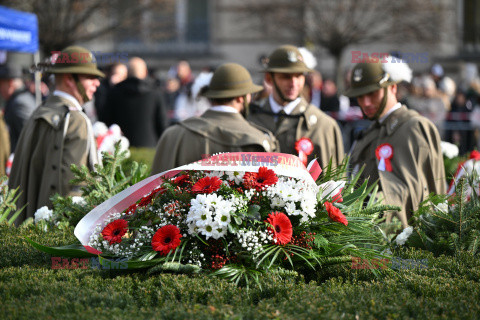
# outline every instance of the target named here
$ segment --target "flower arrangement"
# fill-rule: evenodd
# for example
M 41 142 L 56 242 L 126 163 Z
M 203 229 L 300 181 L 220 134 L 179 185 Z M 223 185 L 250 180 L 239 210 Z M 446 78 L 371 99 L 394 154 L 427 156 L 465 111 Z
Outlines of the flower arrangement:
M 261 273 L 289 269 L 295 272 L 304 272 L 309 269 L 335 263 L 351 263 L 353 257 L 369 261 L 386 256 L 382 253 L 388 244 L 380 227 L 379 212 L 399 209 L 395 207 L 381 205 L 376 199 L 376 187 L 365 182 L 357 186 L 358 175 L 348 182 L 344 180 L 347 161 L 335 169 L 328 165 L 320 180 L 316 181 L 322 169 L 314 162 L 306 168 L 297 156 L 274 153 L 228 153 L 214 156 L 142 180 L 94 205 L 75 227 L 75 234 L 82 244 L 55 248 L 46 247 L 27 239 L 37 249 L 59 256 L 99 256 L 99 261 L 107 266 L 120 258 L 129 270 L 150 268 L 150 272 L 207 272 L 239 283 L 257 279 Z M 83 195 L 88 203 L 95 203 L 87 195 L 96 192 L 93 181 L 85 187 Z M 74 206 L 72 199 L 61 208 L 67 208 L 69 203 Z
M 126 190 L 94 209 L 77 225 L 75 233 L 87 250 L 106 258 L 127 258 L 131 269 L 140 266 L 166 265 L 173 262 L 183 265 L 187 265 L 237 281 L 256 273 L 279 268 L 314 267 L 321 264 L 351 261 L 351 257 L 377 257 L 380 253 L 382 238 L 374 227 L 373 210 L 362 213 L 357 201 L 362 202 L 369 190 L 354 190 L 351 185 L 345 189 L 346 181 L 329 181 L 318 185 L 313 178 L 320 173 L 311 175 L 297 157 L 291 155 L 277 154 L 262 155 L 249 153 L 232 153 L 218 155 L 150 178 Z M 351 219 L 344 215 L 342 209 L 352 214 Z M 345 194 L 349 207 L 343 204 Z

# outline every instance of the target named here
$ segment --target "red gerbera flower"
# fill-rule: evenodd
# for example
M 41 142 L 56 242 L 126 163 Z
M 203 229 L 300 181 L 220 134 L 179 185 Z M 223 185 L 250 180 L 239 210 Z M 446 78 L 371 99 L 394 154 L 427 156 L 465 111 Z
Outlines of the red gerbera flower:
M 342 214 L 340 210 L 331 203 L 329 202 L 325 202 L 324 205 L 327 211 L 330 218 L 331 219 L 334 221 L 341 223 L 347 226 L 348 225 L 348 221 L 346 217 Z
M 219 189 L 222 183 L 222 181 L 217 177 L 204 177 L 196 182 L 193 186 L 192 188 L 192 192 L 197 193 L 211 193 Z
M 116 243 L 120 243 L 122 240 L 122 236 L 127 232 L 128 228 L 128 223 L 126 220 L 122 219 L 118 219 L 111 222 L 105 226 L 105 227 L 101 233 L 104 239 L 108 241 L 110 245 Z
M 189 182 L 189 175 L 184 174 L 177 177 L 173 180 L 174 183 L 180 186 L 181 186 L 186 183 Z
M 268 227 L 268 230 L 273 233 L 276 243 L 283 245 L 289 243 L 291 240 L 293 232 L 291 221 L 289 219 L 284 213 L 280 212 L 274 212 L 270 213 L 266 222 L 270 224 L 273 227 Z
M 248 188 L 255 188 L 258 190 L 260 190 L 267 186 L 277 183 L 278 178 L 274 171 L 265 167 L 260 167 L 258 173 L 254 172 L 249 172 L 245 173 L 244 178 L 244 186 Z
M 152 239 L 152 246 L 153 250 L 160 252 L 161 255 L 165 256 L 171 251 L 176 249 L 181 243 L 180 239 L 182 236 L 178 227 L 171 225 L 166 225 L 157 230 L 155 234 Z

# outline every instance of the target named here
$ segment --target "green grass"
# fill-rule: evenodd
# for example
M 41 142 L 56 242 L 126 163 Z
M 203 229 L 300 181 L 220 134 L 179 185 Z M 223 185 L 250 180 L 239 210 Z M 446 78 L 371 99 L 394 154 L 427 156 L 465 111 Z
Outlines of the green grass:
M 26 236 L 44 245 L 57 245 L 70 244 L 75 240 L 72 231 L 67 232 L 58 230 L 46 233 L 32 229 L 11 227 L 0 225 L 0 298 L 0 319 L 91 319 L 151 319 L 349 319 L 410 319 L 476 319 L 480 313 L 480 258 L 461 253 L 455 257 L 446 256 L 434 257 L 431 253 L 419 250 L 405 249 L 395 253 L 396 257 L 408 259 L 427 259 L 428 268 L 422 269 L 387 271 L 377 279 L 369 270 L 352 270 L 350 265 L 333 266 L 315 271 L 306 271 L 303 276 L 287 275 L 268 275 L 261 278 L 262 289 L 254 286 L 248 290 L 219 279 L 202 275 L 159 274 L 149 275 L 144 272 L 132 272 L 85 269 L 52 269 L 52 257 L 36 250 L 22 239 Z
M 127 168 L 130 166 L 132 161 L 137 161 L 135 162 L 146 164 L 148 168 L 148 172 L 150 172 L 155 154 L 155 148 L 140 148 L 130 147 L 130 150 L 129 148 L 131 154 L 129 158 L 125 161 L 125 163 L 124 167 Z

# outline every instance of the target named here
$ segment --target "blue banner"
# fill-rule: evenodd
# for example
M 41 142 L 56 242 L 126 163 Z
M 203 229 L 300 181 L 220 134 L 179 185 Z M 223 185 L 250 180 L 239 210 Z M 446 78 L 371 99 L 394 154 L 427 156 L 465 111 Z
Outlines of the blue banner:
M 37 17 L 35 14 L 18 11 L 0 5 L 0 50 L 23 52 L 28 52 L 33 53 L 38 51 L 38 22 Z

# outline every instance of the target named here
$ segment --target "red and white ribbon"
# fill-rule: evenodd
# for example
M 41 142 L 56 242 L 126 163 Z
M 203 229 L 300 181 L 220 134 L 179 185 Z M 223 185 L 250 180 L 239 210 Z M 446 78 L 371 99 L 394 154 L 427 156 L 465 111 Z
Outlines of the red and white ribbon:
M 273 170 L 278 175 L 307 180 L 314 183 L 321 169 L 318 165 L 311 164 L 311 174 L 297 156 L 288 154 L 278 153 L 246 152 L 239 152 L 237 153 L 225 153 L 217 155 L 152 176 L 141 181 L 117 194 L 96 207 L 85 216 L 77 225 L 74 232 L 76 236 L 89 252 L 100 255 L 99 251 L 89 246 L 90 237 L 96 225 L 102 222 L 113 213 L 121 213 L 153 190 L 161 185 L 166 178 L 170 178 L 183 171 L 191 170 L 212 171 L 232 171 L 257 172 L 259 168 L 263 166 Z
M 378 168 L 378 170 L 383 171 L 387 171 L 391 172 L 392 171 L 391 160 L 393 156 L 393 148 L 390 144 L 386 143 L 382 144 L 377 147 L 375 152 L 376 156 L 379 161 Z

